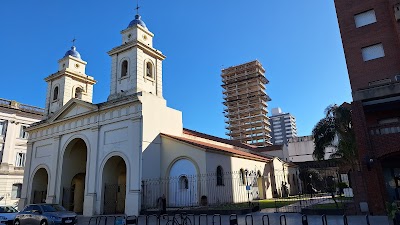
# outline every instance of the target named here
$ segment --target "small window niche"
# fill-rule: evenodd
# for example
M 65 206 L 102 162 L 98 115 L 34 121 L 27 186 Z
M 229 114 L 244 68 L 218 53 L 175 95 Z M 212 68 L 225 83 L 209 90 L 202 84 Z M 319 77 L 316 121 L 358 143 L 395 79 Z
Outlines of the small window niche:
M 126 60 L 124 60 L 121 65 L 121 78 L 128 77 L 128 61 Z
M 53 91 L 53 101 L 57 101 L 58 99 L 59 92 L 59 88 L 60 87 L 56 86 Z
M 83 91 L 84 90 L 80 87 L 76 87 L 78 88 L 75 88 L 75 91 L 74 98 L 78 99 L 82 99 Z
M 150 62 L 146 62 L 146 69 L 145 74 L 146 72 L 146 78 L 153 79 L 154 79 L 154 68 L 152 63 Z

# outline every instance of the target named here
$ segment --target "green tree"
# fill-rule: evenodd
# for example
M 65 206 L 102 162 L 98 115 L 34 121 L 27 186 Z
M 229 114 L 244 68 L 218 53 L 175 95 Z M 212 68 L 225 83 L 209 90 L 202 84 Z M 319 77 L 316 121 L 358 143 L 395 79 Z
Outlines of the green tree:
M 347 102 L 339 106 L 335 104 L 327 107 L 325 111 L 325 117 L 320 120 L 313 129 L 312 134 L 314 139 L 315 149 L 314 147 L 313 157 L 318 160 L 323 160 L 325 155 L 325 149 L 328 147 L 334 147 L 337 151 L 329 157 L 338 159 L 343 164 L 351 165 L 353 170 L 355 165 L 357 165 L 357 156 L 355 136 L 352 124 L 351 111 L 350 106 Z M 334 141 L 336 137 L 338 141 Z

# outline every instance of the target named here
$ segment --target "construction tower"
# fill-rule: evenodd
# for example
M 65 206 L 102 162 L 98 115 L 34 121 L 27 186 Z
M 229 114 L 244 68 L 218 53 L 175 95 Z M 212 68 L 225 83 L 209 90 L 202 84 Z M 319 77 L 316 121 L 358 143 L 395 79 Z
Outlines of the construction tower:
M 266 146 L 271 145 L 270 126 L 268 119 L 267 101 L 271 100 L 267 94 L 265 85 L 269 82 L 265 76 L 265 70 L 259 61 L 255 60 L 247 63 L 223 69 L 221 74 L 224 99 L 224 114 L 227 119 L 225 121 L 228 125 L 226 126 L 227 132 L 226 134 L 233 140 L 237 140 L 243 143 L 259 146 Z

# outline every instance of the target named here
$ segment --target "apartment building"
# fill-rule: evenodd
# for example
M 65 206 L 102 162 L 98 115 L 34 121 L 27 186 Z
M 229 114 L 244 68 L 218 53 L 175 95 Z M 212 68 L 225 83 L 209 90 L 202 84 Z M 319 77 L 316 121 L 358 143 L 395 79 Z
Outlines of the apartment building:
M 279 108 L 274 108 L 270 111 L 272 112 L 272 116 L 270 117 L 271 129 L 271 142 L 274 144 L 286 144 L 288 143 L 288 139 L 292 138 L 297 137 L 297 133 L 296 120 L 294 116 L 289 113 L 282 113 L 282 110 Z
M 400 141 L 400 83 L 400 0 L 369 0 L 361 1 L 335 0 L 335 4 L 342 40 L 353 97 L 352 108 L 352 115 L 356 138 L 359 160 L 358 171 L 355 183 L 359 186 L 355 192 L 355 199 L 359 211 L 377 214 L 386 214 L 386 202 L 396 202 L 400 204 Z
M 43 116 L 44 110 L 40 108 L 19 103 L 15 101 L 0 99 L 0 205 L 11 205 L 16 206 L 21 195 L 21 192 L 26 155 L 28 134 L 25 130 L 29 125 L 40 120 Z

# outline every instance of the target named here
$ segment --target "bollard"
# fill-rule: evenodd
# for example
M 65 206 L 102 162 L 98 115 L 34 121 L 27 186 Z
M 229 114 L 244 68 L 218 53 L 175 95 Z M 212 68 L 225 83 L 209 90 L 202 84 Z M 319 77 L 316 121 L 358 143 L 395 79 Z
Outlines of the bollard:
M 283 213 L 280 217 L 280 225 L 286 225 L 287 225 L 286 217 Z M 283 222 L 284 220 L 284 224 L 282 222 L 282 217 L 284 219 Z
M 265 223 L 265 217 L 267 217 L 267 220 L 268 224 L 267 225 L 271 225 L 270 224 L 269 216 L 267 215 L 263 215 L 262 217 L 262 221 L 263 225 L 266 225 Z
M 322 225 L 328 225 L 327 218 L 325 214 L 324 213 L 321 217 L 322 221 Z
M 251 221 L 250 219 L 251 222 L 251 225 L 253 225 L 253 216 L 251 214 L 247 214 L 245 217 L 245 224 L 248 225 L 248 219 L 250 216 Z
M 343 215 L 343 219 L 344 225 L 348 225 L 348 220 L 346 215 Z
M 302 215 L 302 225 L 308 225 L 308 219 L 307 215 Z
M 212 224 L 215 225 L 215 218 L 218 217 L 219 219 L 219 225 L 222 225 L 222 221 L 221 216 L 220 214 L 214 214 L 212 218 Z
M 229 218 L 229 223 L 230 221 L 229 225 L 238 225 L 238 219 L 237 214 L 231 214 Z

